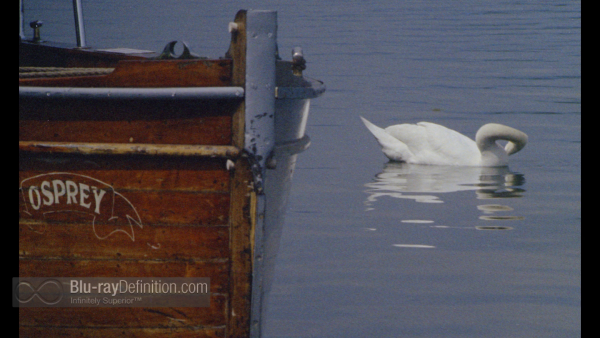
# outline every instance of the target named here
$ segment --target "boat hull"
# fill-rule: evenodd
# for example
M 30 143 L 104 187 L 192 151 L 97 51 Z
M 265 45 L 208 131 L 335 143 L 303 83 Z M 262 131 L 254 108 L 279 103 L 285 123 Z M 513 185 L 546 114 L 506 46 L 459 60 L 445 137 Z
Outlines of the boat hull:
M 267 153 L 254 153 L 247 140 L 253 120 L 259 113 L 248 109 L 259 99 L 245 83 L 245 31 L 232 33 L 231 59 L 207 60 L 143 60 L 136 57 L 118 57 L 24 43 L 24 54 L 19 66 L 45 66 L 57 59 L 60 67 L 71 64 L 115 68 L 104 75 L 72 74 L 60 77 L 25 76 L 19 80 L 19 278 L 44 277 L 155 277 L 210 277 L 210 307 L 20 307 L 19 312 L 20 336 L 108 336 L 124 334 L 131 337 L 259 337 L 274 269 L 296 158 L 310 144 L 305 132 L 311 100 L 326 90 L 322 83 L 293 74 L 293 63 L 271 60 L 275 75 L 272 125 L 262 125 L 260 131 L 272 130 L 275 139 L 259 146 Z M 234 20 L 241 28 L 251 20 L 274 19 L 271 12 L 248 13 L 241 11 Z M 50 59 L 32 57 L 32 52 L 49 51 Z M 159 87 L 155 81 L 157 77 L 162 79 Z

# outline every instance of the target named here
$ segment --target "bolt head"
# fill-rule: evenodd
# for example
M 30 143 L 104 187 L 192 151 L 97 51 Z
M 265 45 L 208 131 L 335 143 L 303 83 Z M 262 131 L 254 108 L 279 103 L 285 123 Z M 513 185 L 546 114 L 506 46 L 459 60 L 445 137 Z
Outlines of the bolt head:
M 43 21 L 38 20 L 30 22 L 30 27 L 33 28 L 38 28 L 42 26 L 43 25 Z

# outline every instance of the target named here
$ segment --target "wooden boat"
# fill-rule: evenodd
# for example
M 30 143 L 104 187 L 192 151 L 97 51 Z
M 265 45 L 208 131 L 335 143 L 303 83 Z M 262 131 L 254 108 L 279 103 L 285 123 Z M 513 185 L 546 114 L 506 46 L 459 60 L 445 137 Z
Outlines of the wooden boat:
M 33 40 L 20 33 L 19 63 L 19 276 L 24 277 L 210 277 L 210 306 L 177 308 L 103 307 L 32 307 L 19 309 L 20 337 L 113 337 L 259 337 L 296 156 L 310 144 L 305 132 L 310 100 L 325 92 L 323 83 L 303 77 L 304 59 L 299 48 L 293 51 L 292 61 L 281 61 L 277 55 L 276 34 L 276 11 L 239 11 L 230 25 L 231 45 L 223 59 L 196 58 L 186 47 L 180 56 L 173 52 L 175 43 L 168 44 L 163 53 L 141 53 L 135 50 L 97 50 L 85 46 L 81 33 L 83 25 L 78 25 L 78 46 L 66 46 L 43 41 L 36 26 Z

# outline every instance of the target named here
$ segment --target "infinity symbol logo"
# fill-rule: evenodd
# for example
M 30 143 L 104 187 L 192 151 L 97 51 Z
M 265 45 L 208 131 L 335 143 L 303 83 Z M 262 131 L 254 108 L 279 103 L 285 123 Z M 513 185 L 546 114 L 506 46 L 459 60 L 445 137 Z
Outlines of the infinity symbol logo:
M 63 288 L 61 283 L 56 280 L 47 280 L 39 285 L 37 288 L 27 281 L 22 281 L 17 284 L 15 291 L 16 299 L 21 303 L 27 303 L 31 301 L 36 297 L 45 304 L 52 305 L 59 303 L 63 297 Z

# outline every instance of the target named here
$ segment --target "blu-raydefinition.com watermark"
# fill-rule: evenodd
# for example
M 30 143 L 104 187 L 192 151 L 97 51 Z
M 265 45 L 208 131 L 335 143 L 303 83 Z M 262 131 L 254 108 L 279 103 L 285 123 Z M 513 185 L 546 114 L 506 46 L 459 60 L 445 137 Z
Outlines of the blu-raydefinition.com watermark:
M 210 278 L 180 277 L 153 278 L 147 277 L 129 277 L 125 278 L 109 277 L 95 277 L 77 278 L 61 277 L 51 278 L 31 277 L 15 277 L 13 281 L 13 307 L 206 307 L 210 306 Z

